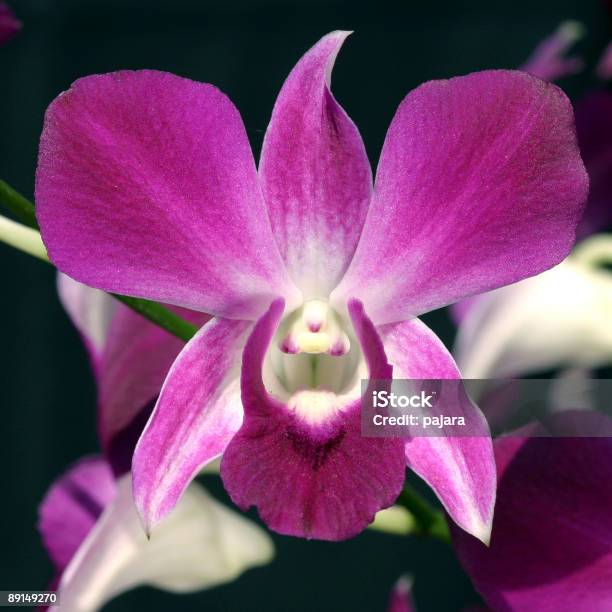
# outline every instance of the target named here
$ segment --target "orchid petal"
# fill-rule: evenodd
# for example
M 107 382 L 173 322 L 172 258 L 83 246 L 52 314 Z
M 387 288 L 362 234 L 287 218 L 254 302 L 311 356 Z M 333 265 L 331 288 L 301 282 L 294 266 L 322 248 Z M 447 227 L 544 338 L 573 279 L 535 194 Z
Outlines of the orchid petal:
M 463 395 L 461 402 L 435 406 L 447 416 L 464 416 L 472 432 L 481 431 L 480 435 L 468 436 L 414 436 L 406 444 L 406 457 L 408 465 L 432 487 L 452 519 L 463 529 L 485 542 L 489 539 L 495 503 L 496 478 L 492 444 L 487 422 L 478 408 Z M 384 326 L 379 329 L 387 355 L 394 369 L 394 377 L 406 379 L 459 379 L 460 374 L 451 356 L 441 342 L 429 328 L 419 320 L 415 320 Z
M 536 610 L 543 612 L 570 610 L 574 612 L 603 612 L 612 606 L 612 589 L 610 581 L 612 570 L 612 524 L 609 510 L 612 503 L 612 422 L 604 414 L 581 411 L 574 415 L 566 413 L 557 415 L 546 425 L 555 431 L 564 427 L 563 420 L 572 419 L 571 430 L 577 436 L 582 428 L 587 436 L 605 427 L 605 437 L 566 438 L 544 437 L 527 438 L 518 434 L 500 438 L 494 443 L 499 477 L 498 500 L 490 547 L 486 547 L 461 531 L 453 529 L 453 543 L 463 566 L 490 607 L 495 610 L 525 612 Z
M 356 247 L 372 192 L 371 170 L 362 140 L 355 125 L 330 92 L 331 73 L 336 56 L 349 32 L 338 31 L 327 35 L 303 56 L 289 75 L 278 97 L 263 144 L 260 166 L 260 174 L 274 234 L 291 276 L 308 297 L 326 297 L 336 285 L 348 266 Z
M 359 296 L 376 324 L 402 320 L 472 295 L 534 275 L 561 261 L 569 253 L 588 190 L 588 178 L 578 153 L 571 104 L 560 89 L 520 71 L 486 71 L 444 81 L 433 81 L 420 86 L 403 100 L 389 129 L 377 172 L 374 196 L 355 257 L 343 281 L 331 297 L 337 301 L 348 295 Z
M 366 438 L 361 436 L 360 399 L 343 400 L 341 396 L 321 415 L 320 410 L 309 411 L 283 404 L 268 393 L 262 380 L 262 363 L 283 310 L 283 302 L 275 302 L 255 326 L 245 348 L 242 372 L 242 396 L 245 412 L 243 425 L 226 449 L 221 462 L 221 475 L 226 489 L 235 503 L 243 509 L 256 505 L 263 521 L 272 529 L 283 534 L 328 540 L 342 540 L 358 534 L 372 521 L 377 511 L 392 504 L 400 493 L 406 473 L 402 440 L 389 438 Z M 389 378 L 390 370 L 375 329 L 365 315 L 361 306 L 356 303 L 349 306 L 354 326 L 373 378 Z M 324 391 L 312 391 L 319 402 L 326 397 Z
M 118 483 L 118 496 L 108 507 L 64 573 L 59 586 L 60 610 L 65 609 L 74 612 L 92 612 L 117 595 L 139 585 L 147 585 L 179 593 L 207 588 L 231 581 L 248 568 L 267 563 L 273 555 L 273 543 L 262 529 L 228 509 L 208 495 L 200 485 L 193 483 L 187 490 L 174 511 L 161 522 L 149 541 L 143 532 L 132 498 L 130 476 L 125 476 Z
M 173 363 L 185 346 L 184 342 L 125 306 L 121 305 L 110 327 L 101 363 L 98 381 L 98 426 L 100 439 L 117 475 L 121 475 L 130 469 L 134 448 L 150 415 L 163 384 Z M 181 317 L 200 327 L 210 319 L 209 315 L 183 309 L 173 308 Z
M 40 505 L 38 527 L 46 550 L 51 558 L 58 573 L 62 572 L 69 563 L 105 508 L 115 496 L 116 488 L 112 473 L 108 465 L 103 459 L 95 457 L 87 457 L 78 462 L 52 484 Z
M 135 501 L 147 532 L 173 508 L 186 488 L 202 467 L 222 453 L 242 421 L 242 407 L 240 399 L 239 380 L 240 355 L 250 326 L 249 322 L 220 319 L 214 319 L 203 327 L 185 347 L 170 370 L 152 415 L 136 447 L 132 464 Z
M 560 367 L 598 367 L 612 361 L 612 277 L 607 271 L 580 264 L 571 256 L 560 265 L 538 276 L 481 296 L 462 322 L 458 332 L 454 352 L 463 377 L 476 379 L 518 377 Z
M 89 351 L 96 375 L 98 386 L 98 431 L 102 445 L 116 475 L 120 475 L 129 470 L 135 445 L 148 419 L 170 367 L 185 345 L 183 341 L 155 325 L 119 302 L 108 294 L 81 284 L 60 273 L 58 277 L 58 287 L 61 301 L 81 335 Z M 211 318 L 204 314 L 183 309 L 173 308 L 182 317 L 199 326 Z
M 297 298 L 274 243 L 250 148 L 240 116 L 228 98 L 214 87 L 158 71 L 123 71 L 79 79 L 47 109 L 36 178 L 36 213 L 50 258 L 61 271 L 84 283 L 108 291 L 155 300 L 235 318 L 257 316 L 274 295 Z

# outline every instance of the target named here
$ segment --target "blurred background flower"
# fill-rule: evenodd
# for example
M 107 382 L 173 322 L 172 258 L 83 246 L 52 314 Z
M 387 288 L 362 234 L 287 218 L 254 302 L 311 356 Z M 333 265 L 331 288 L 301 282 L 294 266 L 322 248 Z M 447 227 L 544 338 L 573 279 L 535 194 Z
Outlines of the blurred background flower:
M 4 2 L 0 2 L 0 46 L 5 44 L 13 38 L 22 28 L 22 23 L 18 20 L 10 6 Z
M 175 509 L 147 539 L 134 504 L 130 468 L 132 452 L 162 385 L 167 370 L 184 343 L 137 314 L 108 294 L 85 286 L 59 273 L 58 284 L 60 299 L 84 341 L 97 384 L 97 410 L 98 430 L 105 457 L 88 457 L 77 462 L 51 486 L 40 506 L 38 528 L 56 571 L 52 584 L 58 590 L 61 606 L 72 611 L 92 612 L 120 593 L 144 584 L 179 593 L 197 591 L 233 580 L 250 567 L 271 561 L 274 546 L 265 531 L 211 497 L 196 481 L 188 488 Z M 182 316 L 198 325 L 209 319 L 206 315 L 180 310 Z
M 579 438 L 532 437 L 541 426 L 524 428 L 524 438 L 517 434 L 496 439 L 495 448 L 499 480 L 498 499 L 490 548 L 458 530 L 453 530 L 453 540 L 463 565 L 492 609 L 522 612 L 543 611 L 604 612 L 612 608 L 612 587 L 609 578 L 612 567 L 612 521 L 610 511 L 612 504 L 612 419 L 600 413 L 570 411 L 552 416 L 543 424 L 548 435 L 583 435 Z

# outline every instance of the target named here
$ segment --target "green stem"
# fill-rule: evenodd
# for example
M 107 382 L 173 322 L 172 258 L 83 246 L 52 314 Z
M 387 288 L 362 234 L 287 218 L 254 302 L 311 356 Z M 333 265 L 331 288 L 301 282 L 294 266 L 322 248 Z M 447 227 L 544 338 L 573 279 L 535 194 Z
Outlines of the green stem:
M 34 229 L 39 229 L 35 214 L 34 206 L 30 201 L 20 194 L 5 182 L 0 179 L 0 203 L 13 213 L 20 222 Z
M 152 322 L 186 342 L 194 336 L 198 328 L 158 303 L 152 301 L 114 294 L 110 294 L 117 299 Z M 0 179 L 0 203 L 13 213 L 21 223 L 38 231 L 39 227 L 36 219 L 34 205 L 5 182 Z
M 417 523 L 413 533 L 419 535 L 428 536 L 442 541 L 446 543 L 450 543 L 450 533 L 448 525 L 443 513 L 432 506 L 406 484 L 396 503 L 397 504 L 406 508 L 412 515 Z
M 172 334 L 187 342 L 193 337 L 198 330 L 198 327 L 188 322 L 175 313 L 155 302 L 139 298 L 135 298 L 116 294 L 111 294 L 112 296 L 160 327 L 165 329 Z

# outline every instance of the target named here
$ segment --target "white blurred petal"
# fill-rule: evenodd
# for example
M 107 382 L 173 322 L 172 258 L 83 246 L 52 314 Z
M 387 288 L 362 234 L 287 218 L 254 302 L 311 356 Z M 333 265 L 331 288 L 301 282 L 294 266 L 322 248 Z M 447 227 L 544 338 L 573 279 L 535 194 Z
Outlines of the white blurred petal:
M 107 508 L 76 554 L 64 573 L 59 586 L 59 610 L 66 612 L 93 612 L 115 596 L 137 586 L 148 585 L 174 592 L 195 591 L 230 581 L 250 567 L 267 563 L 273 557 L 273 544 L 263 529 L 217 502 L 198 483 L 192 483 L 173 512 L 157 526 L 148 541 L 137 515 L 132 496 L 131 478 L 128 474 L 119 481 L 117 497 Z
M 571 368 L 560 373 L 559 376 L 551 381 L 551 387 L 549 397 L 549 409 L 553 412 L 560 412 L 566 410 L 596 410 L 595 393 L 595 385 L 589 370 L 582 368 Z
M 563 367 L 593 368 L 612 362 L 612 274 L 588 264 L 582 259 L 571 256 L 558 266 L 540 275 L 481 296 L 467 314 L 459 329 L 454 354 L 464 378 L 488 378 L 521 376 L 541 370 Z
M 109 294 L 82 284 L 63 274 L 58 272 L 57 284 L 60 300 L 73 323 L 79 332 L 90 344 L 89 348 L 99 356 L 104 347 L 109 326 L 119 303 Z

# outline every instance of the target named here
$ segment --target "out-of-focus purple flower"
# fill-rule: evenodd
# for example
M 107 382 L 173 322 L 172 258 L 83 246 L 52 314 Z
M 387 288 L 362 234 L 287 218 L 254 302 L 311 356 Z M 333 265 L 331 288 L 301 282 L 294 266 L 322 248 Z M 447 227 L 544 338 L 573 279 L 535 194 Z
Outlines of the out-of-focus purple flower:
M 544 80 L 551 81 L 582 71 L 584 65 L 582 59 L 577 57 L 566 57 L 565 55 L 572 45 L 584 35 L 584 27 L 581 23 L 574 21 L 566 21 L 560 25 L 554 33 L 542 41 L 536 48 L 530 57 L 521 68 L 533 75 Z
M 256 506 L 265 522 L 280 533 L 333 540 L 359 533 L 381 508 L 391 505 L 402 489 L 406 463 L 431 485 L 455 522 L 484 541 L 488 540 L 495 495 L 495 472 L 487 423 L 475 406 L 473 416 L 481 436 L 469 437 L 364 438 L 360 434 L 361 378 L 457 378 L 458 370 L 438 338 L 414 316 L 467 296 L 525 278 L 558 263 L 570 250 L 587 191 L 587 178 L 576 146 L 571 105 L 559 89 L 519 71 L 488 71 L 422 85 L 403 100 L 389 128 L 373 187 L 369 163 L 358 130 L 329 91 L 333 62 L 348 33 L 335 31 L 318 42 L 296 65 L 279 94 L 265 138 L 258 173 L 242 123 L 234 105 L 214 87 L 154 71 L 120 72 L 81 79 L 49 106 L 42 137 L 36 187 L 37 215 L 51 260 L 71 277 L 102 289 L 159 300 L 216 315 L 187 345 L 170 370 L 153 414 L 137 446 L 133 462 L 135 500 L 148 530 L 170 511 L 201 466 L 223 453 L 221 472 L 225 487 L 239 507 Z M 447 415 L 459 408 L 445 405 Z
M 604 91 L 598 91 L 587 95 L 576 104 L 575 108 L 576 126 L 579 145 L 582 157 L 590 179 L 590 189 L 586 208 L 578 229 L 578 238 L 583 238 L 598 231 L 607 230 L 612 230 L 612 93 Z
M 602 54 L 595 68 L 595 73 L 597 77 L 604 81 L 606 81 L 612 78 L 612 42 L 607 45 Z
M 134 505 L 129 474 L 115 481 L 111 468 L 103 458 L 90 457 L 80 460 L 52 485 L 40 506 L 38 527 L 45 546 L 55 566 L 56 576 L 52 586 L 59 591 L 60 606 L 56 609 L 74 612 L 94 612 L 120 593 L 142 585 L 147 585 L 178 593 L 199 590 L 230 581 L 250 567 L 267 563 L 273 555 L 272 542 L 263 530 L 215 500 L 197 483 L 192 483 L 173 511 L 163 520 L 149 541 L 144 534 Z
M 129 471 L 135 445 L 151 413 L 169 369 L 185 343 L 166 331 L 151 323 L 104 292 L 85 286 L 60 273 L 58 279 L 58 291 L 62 304 L 83 339 L 96 378 L 98 399 L 98 434 L 104 453 L 117 477 Z M 183 309 L 174 308 L 175 312 L 199 327 L 211 318 L 207 315 Z
M 7 3 L 0 1 L 0 46 L 5 44 L 11 40 L 22 28 L 22 23 L 17 18 Z
M 106 458 L 86 458 L 78 462 L 52 485 L 40 507 L 39 530 L 56 570 L 54 587 L 59 589 L 61 607 L 76 612 L 91 612 L 119 593 L 142 584 L 179 592 L 197 590 L 231 580 L 247 568 L 267 562 L 272 554 L 272 543 L 263 531 L 215 501 L 196 483 L 192 483 L 173 511 L 162 521 L 150 540 L 146 539 L 134 504 L 129 466 L 134 447 L 162 385 L 166 372 L 184 343 L 130 310 L 107 294 L 80 284 L 59 274 L 58 287 L 61 300 L 84 340 L 95 372 L 98 386 L 98 424 Z M 182 315 L 198 325 L 208 319 L 206 315 L 180 310 Z
M 415 612 L 415 608 L 412 596 L 412 579 L 406 576 L 402 576 L 397 581 L 392 590 L 387 611 L 388 612 Z
M 463 566 L 490 607 L 495 611 L 533 612 L 605 612 L 612 608 L 612 518 L 610 512 L 612 494 L 612 421 L 602 413 L 579 412 L 558 414 L 546 424 L 553 435 L 580 434 L 599 437 L 570 438 L 560 437 L 529 437 L 529 430 L 522 436 L 513 435 L 495 440 L 495 452 L 499 477 L 498 499 L 490 546 L 486 547 L 464 532 L 453 529 L 453 542 Z

